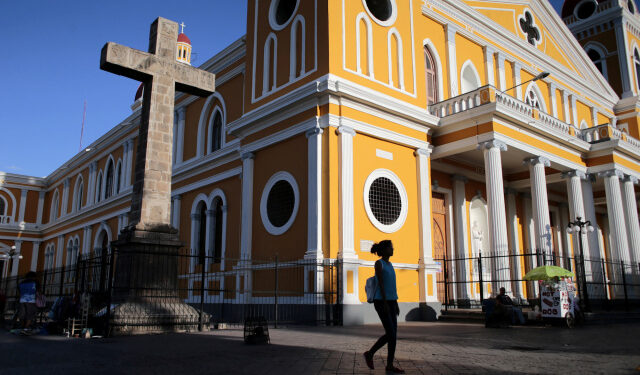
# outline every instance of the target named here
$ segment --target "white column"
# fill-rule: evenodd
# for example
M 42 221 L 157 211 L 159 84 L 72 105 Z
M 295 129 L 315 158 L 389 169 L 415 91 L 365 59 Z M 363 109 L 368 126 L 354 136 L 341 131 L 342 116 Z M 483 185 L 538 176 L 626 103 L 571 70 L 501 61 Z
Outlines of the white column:
M 598 111 L 595 107 L 591 107 L 592 120 L 593 126 L 595 126 L 599 125 L 598 122 Z
M 19 210 L 18 224 L 23 224 L 24 222 L 25 211 L 27 202 L 27 196 L 28 190 L 26 189 L 21 189 L 21 194 Z
M 315 128 L 307 131 L 306 135 L 308 140 L 308 210 L 307 247 L 305 259 L 323 259 L 324 256 L 322 246 L 322 138 L 323 130 L 319 128 Z
M 445 27 L 446 31 L 447 57 L 447 62 L 446 66 L 448 67 L 450 93 L 449 97 L 454 97 L 458 95 L 458 72 L 456 54 L 456 43 L 455 38 L 457 30 L 457 27 L 451 24 L 447 24 Z
M 490 256 L 501 256 L 492 258 L 493 277 L 495 281 L 493 284 L 493 293 L 497 292 L 500 287 L 505 287 L 508 293 L 512 294 L 510 283 L 505 281 L 509 279 L 509 268 L 507 256 L 508 254 L 508 243 L 505 210 L 503 178 L 502 169 L 501 152 L 507 151 L 507 145 L 500 141 L 496 140 L 492 140 L 479 145 L 484 154 L 488 211 L 488 217 L 490 248 Z
M 623 194 L 623 199 L 629 244 L 629 259 L 635 271 L 638 272 L 638 264 L 640 261 L 640 225 L 638 217 L 638 210 L 635 192 L 634 185 L 638 183 L 638 179 L 627 174 L 624 178 L 622 186 Z
M 513 78 L 514 86 L 518 86 L 516 88 L 516 98 L 519 100 L 523 100 L 523 94 L 521 82 L 521 64 L 517 61 L 513 63 Z
M 420 302 L 426 302 L 437 301 L 436 276 L 433 269 L 428 271 L 427 267 L 434 264 L 433 258 L 432 235 L 431 231 L 432 227 L 431 204 L 431 181 L 429 165 L 429 158 L 432 150 L 427 149 L 417 149 L 414 154 L 416 158 L 416 167 L 418 186 L 418 202 L 419 226 L 420 230 L 419 235 L 419 284 Z M 431 280 L 433 293 L 431 296 L 428 292 L 429 279 Z
M 505 91 L 507 87 L 506 86 L 506 82 L 505 61 L 505 57 L 503 53 L 499 52 L 497 53 L 498 73 L 498 90 L 503 91 Z
M 617 18 L 614 22 L 614 26 L 616 38 L 619 66 L 623 91 L 622 98 L 633 96 L 636 91 L 636 86 L 633 82 L 631 73 L 633 70 L 631 63 L 632 60 L 627 51 L 627 38 L 625 28 L 621 18 Z
M 172 221 L 171 225 L 175 228 L 179 230 L 180 228 L 181 205 L 181 200 L 182 196 L 180 195 L 176 195 L 172 197 L 173 206 L 172 204 L 173 211 L 172 220 Z
M 20 259 L 22 241 L 16 241 L 14 242 L 15 248 L 15 255 L 14 255 L 12 260 L 11 277 L 15 277 L 18 275 Z
M 244 153 L 242 157 L 243 166 L 242 171 L 242 207 L 241 230 L 241 260 L 250 260 L 251 258 L 252 241 L 253 209 L 253 188 L 254 166 L 254 153 Z
M 126 187 L 130 187 L 132 183 L 131 179 L 133 164 L 133 155 L 134 139 L 132 138 L 126 141 L 128 146 L 127 147 L 128 151 L 125 169 L 126 172 L 125 177 L 125 185 Z
M 562 241 L 562 247 L 563 251 L 561 255 L 561 261 L 559 265 L 566 269 L 573 269 L 573 265 L 569 265 L 568 259 L 571 258 L 571 253 L 573 246 L 571 240 L 571 235 L 568 233 L 566 231 L 571 216 L 569 212 L 569 205 L 564 202 L 560 202 L 559 204 L 560 220 L 560 233 Z
M 65 236 L 62 235 L 58 236 L 58 237 L 56 253 L 56 260 L 55 267 L 57 268 L 62 267 L 63 256 L 65 251 L 64 242 L 64 237 Z
M 44 191 L 39 191 L 39 195 L 37 212 L 37 216 L 36 223 L 38 226 L 42 224 L 42 217 L 43 213 L 45 196 L 46 192 Z
M 339 257 L 344 258 L 357 259 L 354 243 L 354 196 L 353 173 L 353 138 L 356 134 L 354 130 L 348 127 L 341 126 L 337 130 L 339 140 L 340 186 L 340 250 Z
M 494 61 L 494 57 L 495 49 L 489 46 L 483 47 L 485 60 L 485 69 L 486 81 L 488 85 L 495 86 L 495 76 Z
M 39 252 L 39 247 L 41 243 L 40 241 L 34 241 L 32 245 L 32 256 L 31 260 L 30 271 L 36 271 L 37 269 L 37 264 Z
M 88 255 L 92 252 L 91 245 L 92 226 L 88 226 L 84 228 L 84 235 L 83 248 L 82 252 L 84 255 Z
M 620 178 L 624 177 L 620 171 L 610 170 L 599 174 L 604 178 L 606 199 L 611 241 L 610 242 L 610 248 L 611 260 L 615 262 L 624 261 L 627 265 L 629 262 L 627 248 L 629 243 L 628 241 L 625 218 L 620 186 Z M 622 282 L 619 270 L 615 270 L 610 275 L 613 283 L 618 283 Z M 621 286 L 614 287 L 614 297 L 619 298 L 624 293 Z
M 64 216 L 67 214 L 68 204 L 70 185 L 70 180 L 71 179 L 67 178 L 64 180 L 63 187 L 63 192 L 61 205 L 60 212 L 60 216 Z
M 509 241 L 509 247 L 511 255 L 510 260 L 511 274 L 513 280 L 520 280 L 522 276 L 521 273 L 521 262 L 518 233 L 518 221 L 516 205 L 516 199 L 517 193 L 514 189 L 506 188 L 507 198 L 507 217 Z M 523 297 L 522 290 L 522 283 L 518 281 L 513 281 L 513 295 L 516 297 Z
M 466 201 L 466 194 L 465 185 L 467 181 L 466 177 L 459 175 L 453 175 L 453 193 L 454 217 L 455 221 L 454 230 L 455 231 L 456 257 L 460 259 L 470 257 L 468 238 L 468 227 L 467 223 L 468 219 Z M 456 263 L 456 273 L 458 277 L 458 283 L 457 292 L 460 299 L 470 299 L 472 285 L 470 276 L 467 270 L 468 265 L 466 261 L 462 260 Z
M 177 111 L 178 120 L 177 131 L 178 131 L 176 153 L 175 160 L 178 165 L 183 162 L 184 146 L 185 117 L 186 107 L 180 107 Z
M 547 158 L 541 157 L 533 157 L 525 160 L 525 163 L 529 165 L 531 186 L 531 192 L 533 204 L 533 213 L 535 229 L 535 238 L 536 250 L 542 252 L 543 256 L 549 256 L 553 254 L 552 243 L 552 238 L 547 193 L 545 167 L 550 166 L 550 162 Z
M 553 117 L 558 118 L 558 112 L 557 99 L 556 92 L 557 88 L 555 83 L 551 82 L 549 82 L 549 97 L 551 105 L 551 109 Z
M 582 189 L 582 181 L 587 177 L 582 171 L 571 171 L 563 174 L 563 176 L 567 182 L 568 201 L 569 209 L 569 218 L 572 222 L 579 218 L 583 220 L 588 220 L 585 215 L 584 208 L 584 201 Z M 573 257 L 579 256 L 579 245 L 580 237 L 574 233 L 572 233 L 572 239 Z M 583 248 L 586 258 L 590 254 L 587 240 L 583 242 Z M 586 236 L 583 235 L 584 239 L 586 240 Z

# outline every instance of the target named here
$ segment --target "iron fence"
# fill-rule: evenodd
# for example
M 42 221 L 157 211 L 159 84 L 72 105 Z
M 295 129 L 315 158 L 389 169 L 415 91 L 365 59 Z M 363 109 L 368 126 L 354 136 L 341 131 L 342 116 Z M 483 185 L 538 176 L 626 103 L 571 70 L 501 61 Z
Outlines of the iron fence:
M 484 299 L 495 295 L 500 287 L 504 287 L 513 297 L 515 303 L 521 305 L 534 305 L 538 303 L 539 283 L 535 281 L 527 281 L 523 279 L 524 275 L 533 268 L 543 265 L 556 265 L 574 272 L 574 280 L 582 306 L 588 310 L 592 308 L 602 308 L 607 309 L 621 307 L 628 309 L 640 302 L 640 264 L 631 264 L 620 261 L 559 256 L 555 254 L 546 254 L 542 252 L 526 252 L 519 254 L 485 256 L 480 253 L 475 257 L 435 259 L 442 267 L 437 279 L 438 295 L 445 309 L 452 308 L 471 308 L 480 307 Z
M 107 333 L 113 321 L 112 311 L 120 303 L 132 297 L 148 305 L 162 307 L 175 300 L 189 305 L 198 312 L 198 328 L 222 324 L 242 324 L 246 318 L 262 317 L 275 326 L 279 324 L 315 324 L 342 325 L 341 293 L 342 285 L 341 274 L 342 266 L 340 261 L 335 259 L 281 259 L 276 255 L 268 260 L 220 258 L 182 253 L 122 252 L 114 250 L 101 256 L 80 258 L 76 265 L 38 272 L 36 278 L 47 301 L 47 311 L 61 298 L 75 299 L 79 295 L 89 296 L 90 305 L 89 312 L 98 325 L 106 324 Z M 6 316 L 17 310 L 19 298 L 18 285 L 23 276 L 1 279 L 0 288 L 7 297 Z M 123 261 L 126 257 L 133 257 L 143 260 L 137 262 Z M 144 322 L 144 311 L 140 310 L 139 322 Z M 177 275 L 175 279 L 164 276 Z

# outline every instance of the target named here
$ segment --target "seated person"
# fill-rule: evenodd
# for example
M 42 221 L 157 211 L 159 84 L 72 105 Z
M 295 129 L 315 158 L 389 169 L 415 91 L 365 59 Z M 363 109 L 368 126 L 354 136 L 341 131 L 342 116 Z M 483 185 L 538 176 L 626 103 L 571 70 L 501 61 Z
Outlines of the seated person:
M 496 312 L 502 314 L 504 318 L 511 322 L 511 324 L 516 324 L 517 321 L 521 324 L 525 323 L 524 317 L 520 308 L 513 306 L 513 302 L 510 297 L 506 293 L 505 287 L 500 287 L 500 294 L 496 296 Z

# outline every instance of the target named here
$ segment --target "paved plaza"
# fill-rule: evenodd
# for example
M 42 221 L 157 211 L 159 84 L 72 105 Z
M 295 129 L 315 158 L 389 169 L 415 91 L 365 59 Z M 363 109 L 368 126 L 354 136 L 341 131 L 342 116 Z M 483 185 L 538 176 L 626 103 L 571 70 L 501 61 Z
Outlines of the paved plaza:
M 270 331 L 271 345 L 251 346 L 243 344 L 242 329 L 228 329 L 202 333 L 123 337 L 103 339 L 71 339 L 55 336 L 15 336 L 5 332 L 0 333 L 0 373 L 4 375 L 17 374 L 302 374 L 383 374 L 385 348 L 375 356 L 376 371 L 369 371 L 361 355 L 383 331 L 378 325 L 353 327 L 289 327 Z M 640 349 L 639 345 L 640 323 L 580 327 L 573 330 L 554 327 L 520 327 L 497 329 L 486 329 L 478 324 L 405 323 L 400 325 L 397 359 L 407 373 L 426 374 L 477 373 L 611 374 L 640 373 Z

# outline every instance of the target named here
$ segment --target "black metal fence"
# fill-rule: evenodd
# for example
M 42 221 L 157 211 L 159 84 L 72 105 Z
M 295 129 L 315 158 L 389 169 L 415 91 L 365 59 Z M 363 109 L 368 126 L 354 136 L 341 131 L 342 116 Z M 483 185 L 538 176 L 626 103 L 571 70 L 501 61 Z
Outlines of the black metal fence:
M 583 306 L 588 309 L 595 308 L 607 309 L 621 307 L 628 309 L 640 302 L 640 264 L 630 264 L 623 261 L 614 261 L 576 257 L 566 257 L 538 252 L 527 252 L 517 255 L 498 255 L 484 256 L 480 254 L 475 257 L 447 259 L 434 259 L 441 264 L 441 272 L 437 277 L 438 295 L 445 308 L 470 308 L 480 307 L 484 299 L 495 295 L 500 287 L 505 287 L 518 305 L 537 305 L 539 286 L 537 281 L 523 281 L 524 275 L 533 268 L 543 265 L 556 265 L 572 271 L 576 275 L 573 279 Z
M 317 260 L 313 259 L 281 260 L 277 255 L 270 259 L 254 260 L 219 258 L 181 253 L 120 253 L 116 249 L 110 253 L 94 257 L 82 257 L 73 267 L 64 267 L 38 272 L 37 277 L 47 301 L 47 311 L 61 297 L 76 300 L 80 295 L 89 296 L 89 314 L 108 326 L 113 320 L 112 310 L 129 296 L 144 300 L 145 305 L 166 306 L 170 301 L 177 300 L 194 308 L 198 315 L 199 328 L 221 324 L 242 324 L 246 318 L 263 317 L 273 325 L 284 324 L 315 324 L 342 325 L 341 292 L 341 261 L 333 259 Z M 1 279 L 0 288 L 8 298 L 4 316 L 10 316 L 17 308 L 19 299 L 18 284 L 23 277 Z M 146 257 L 141 267 L 133 262 L 119 262 L 125 255 L 143 257 L 153 254 L 152 263 Z M 168 276 L 166 282 L 156 283 L 158 275 L 171 275 L 177 268 L 177 280 Z

